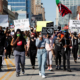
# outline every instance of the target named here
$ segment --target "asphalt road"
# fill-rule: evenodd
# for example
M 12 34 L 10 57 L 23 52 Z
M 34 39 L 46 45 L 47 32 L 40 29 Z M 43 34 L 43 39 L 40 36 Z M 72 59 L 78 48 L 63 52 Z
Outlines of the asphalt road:
M 19 77 L 16 77 L 15 65 L 14 56 L 11 56 L 11 59 L 6 59 L 4 60 L 4 64 L 2 70 L 2 72 L 0 72 L 0 80 L 43 80 L 41 76 L 38 75 L 39 71 L 38 70 L 38 66 L 37 57 L 36 59 L 36 63 L 35 70 L 33 70 L 30 63 L 30 59 L 27 57 L 26 56 L 25 67 L 25 73 L 23 76 L 22 71 Z M 62 70 L 57 70 L 56 72 L 55 67 L 55 62 L 53 58 L 53 71 L 47 71 L 46 69 L 45 73 L 46 71 L 46 76 L 45 80 L 80 80 L 80 61 L 78 58 L 77 63 L 74 63 L 74 61 L 72 55 L 71 56 L 70 63 L 72 64 L 70 64 L 72 72 L 63 71 L 63 66 L 61 66 Z

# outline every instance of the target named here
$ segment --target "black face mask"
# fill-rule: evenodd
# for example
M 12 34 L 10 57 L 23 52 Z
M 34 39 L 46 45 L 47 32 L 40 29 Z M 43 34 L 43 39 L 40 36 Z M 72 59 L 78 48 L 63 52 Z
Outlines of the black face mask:
M 33 29 L 30 31 L 33 32 Z
M 48 36 L 49 39 L 51 36 Z
M 34 39 L 34 37 L 31 37 L 31 39 Z

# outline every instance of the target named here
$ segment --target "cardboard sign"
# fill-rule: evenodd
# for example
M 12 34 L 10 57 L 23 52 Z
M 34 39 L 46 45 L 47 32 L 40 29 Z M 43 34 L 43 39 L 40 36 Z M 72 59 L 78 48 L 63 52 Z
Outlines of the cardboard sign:
M 54 26 L 54 22 L 49 22 L 51 23 L 47 23 L 46 26 L 46 27 L 50 27 Z
M 48 35 L 46 34 L 53 35 L 54 29 L 53 27 L 43 27 L 42 30 L 42 35 Z
M 19 20 L 14 20 L 15 30 L 16 32 L 17 29 L 21 29 L 21 31 L 25 31 L 28 30 L 26 31 L 30 30 L 29 23 L 29 19 L 21 19 Z
M 9 27 L 8 16 L 9 15 L 0 15 L 0 26 L 4 27 L 6 27 L 4 28 Z
M 42 27 L 46 27 L 46 24 L 50 22 L 53 22 L 51 21 L 37 21 L 37 25 L 36 30 L 38 32 L 42 31 Z
M 80 33 L 80 20 L 70 20 L 70 23 L 69 28 L 71 31 L 71 33 L 75 32 Z

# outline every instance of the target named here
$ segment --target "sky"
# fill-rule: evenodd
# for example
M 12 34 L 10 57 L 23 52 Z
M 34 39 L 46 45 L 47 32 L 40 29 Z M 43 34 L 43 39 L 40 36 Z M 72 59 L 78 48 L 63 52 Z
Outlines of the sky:
M 45 15 L 46 21 L 54 21 L 54 24 L 57 24 L 55 23 L 56 13 L 56 4 L 55 0 L 42 0 L 43 6 L 45 9 Z

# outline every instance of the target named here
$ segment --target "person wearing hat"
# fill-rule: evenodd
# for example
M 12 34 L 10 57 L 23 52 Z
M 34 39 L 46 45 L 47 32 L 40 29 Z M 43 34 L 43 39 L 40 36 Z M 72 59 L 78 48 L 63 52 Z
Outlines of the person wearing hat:
M 57 32 L 57 37 L 54 41 L 54 45 L 52 46 L 55 46 L 55 60 L 56 66 L 56 70 L 61 69 L 61 42 L 58 41 L 61 39 L 61 33 L 59 32 Z M 59 67 L 58 64 L 58 59 L 59 61 Z
M 28 50 L 30 58 L 31 64 L 33 69 L 35 69 L 35 61 L 37 49 L 35 43 L 36 45 L 36 40 L 34 39 L 35 35 L 35 33 L 31 33 L 31 36 L 28 42 L 29 42 L 28 45 L 27 52 Z

